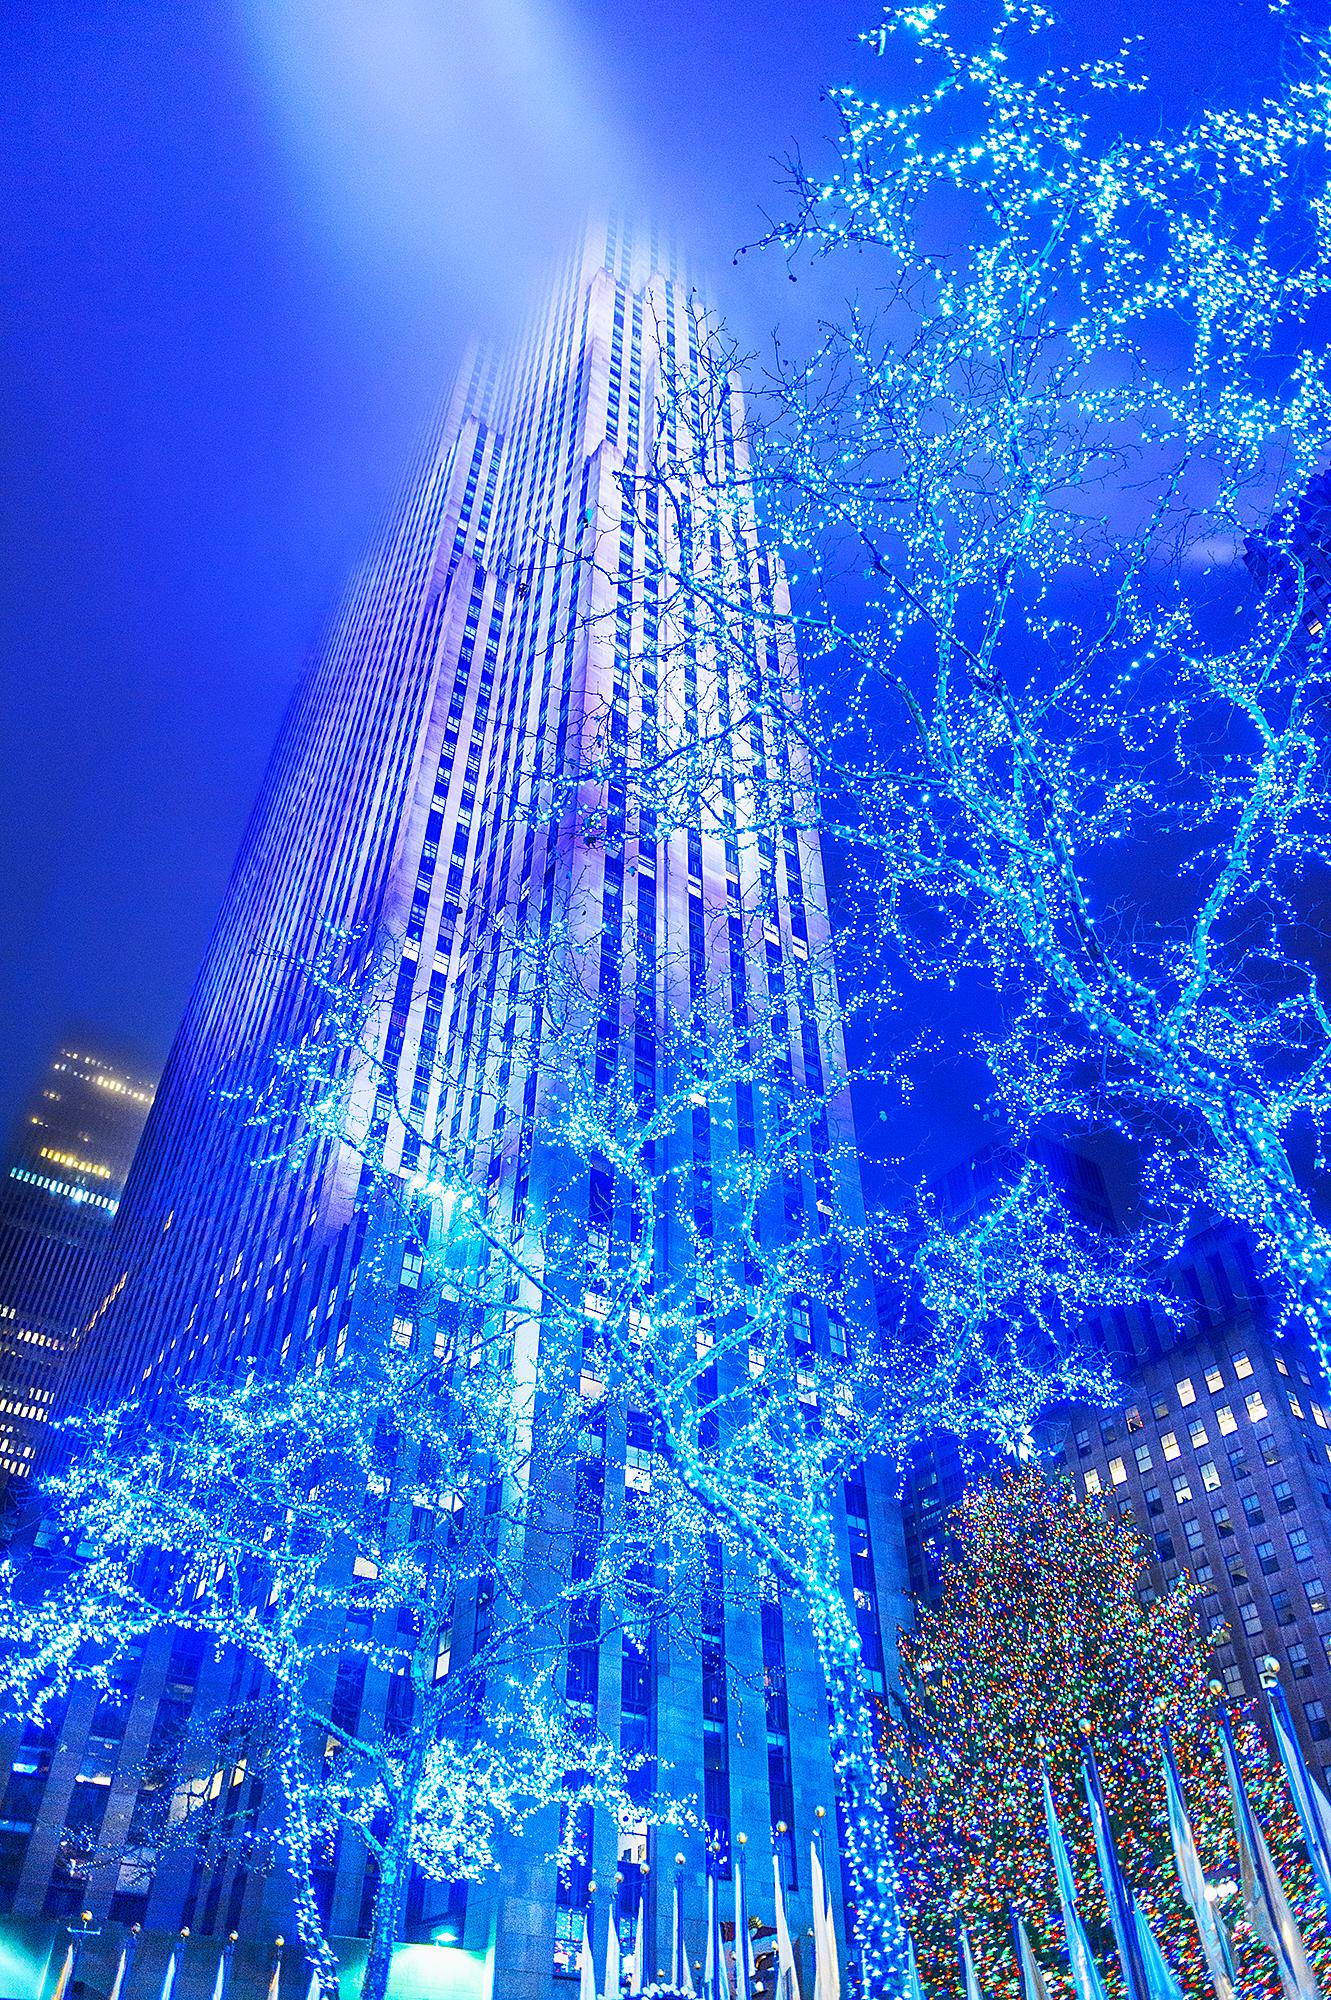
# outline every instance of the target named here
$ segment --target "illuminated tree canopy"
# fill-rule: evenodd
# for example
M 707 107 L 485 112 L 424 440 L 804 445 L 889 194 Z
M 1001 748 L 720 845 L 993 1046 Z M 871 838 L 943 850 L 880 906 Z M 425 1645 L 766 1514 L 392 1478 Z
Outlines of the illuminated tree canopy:
M 754 697 L 808 761 L 771 810 L 804 812 L 847 857 L 864 932 L 853 973 L 862 988 L 881 979 L 908 1020 L 983 974 L 997 1010 L 968 1029 L 992 1076 L 993 1103 L 1018 1138 L 1040 1127 L 1120 1130 L 1140 1148 L 1146 1194 L 1180 1228 L 1199 1211 L 1228 1215 L 1249 1229 L 1286 1308 L 1325 1335 L 1330 1245 L 1320 1178 L 1331 1062 L 1321 923 L 1327 861 L 1324 585 L 1311 553 L 1305 496 L 1328 456 L 1331 386 L 1321 331 L 1331 267 L 1326 157 L 1331 69 L 1326 41 L 1277 12 L 1270 84 L 1235 80 L 1235 98 L 1164 115 L 1137 72 L 1134 46 L 1078 55 L 1039 0 L 993 0 L 978 24 L 946 4 L 895 8 L 866 39 L 870 83 L 829 93 L 838 124 L 830 169 L 793 168 L 790 214 L 766 239 L 838 299 L 811 352 L 782 348 L 750 438 L 755 503 L 787 549 L 806 700 L 792 700 L 774 673 Z M 697 560 L 681 586 L 702 617 L 738 601 L 736 563 Z M 715 479 L 716 547 L 735 503 Z M 697 756 L 693 782 L 715 785 Z

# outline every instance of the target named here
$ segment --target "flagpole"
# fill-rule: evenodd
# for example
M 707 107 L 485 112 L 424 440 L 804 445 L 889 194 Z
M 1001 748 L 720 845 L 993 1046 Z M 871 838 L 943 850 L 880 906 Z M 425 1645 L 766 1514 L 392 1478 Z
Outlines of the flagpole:
M 1309 1769 L 1298 1741 L 1287 1699 L 1273 1671 L 1261 1674 L 1267 1693 L 1272 1729 L 1297 1810 L 1311 1866 L 1327 1916 L 1331 1919 L 1331 1805 Z
M 619 1892 L 623 1882 L 623 1875 L 617 1872 L 615 1878 L 615 1888 L 610 1901 L 608 1915 L 603 2000 L 621 2000 L 621 1957 L 618 1924 Z
M 587 1899 L 584 1910 L 584 1923 L 582 1940 L 579 1955 L 579 2000 L 597 2000 L 592 1935 L 592 1915 L 596 1885 L 594 1881 L 589 1881 L 587 1889 Z
M 1139 1933 L 1134 1899 L 1122 1875 L 1114 1845 L 1098 1769 L 1090 1739 L 1088 1725 L 1084 1725 L 1087 1731 L 1084 1750 L 1083 1777 L 1112 1929 L 1116 1939 L 1128 2000 L 1151 2000 Z
M 773 1833 L 772 1846 L 772 1860 L 777 1948 L 777 1975 L 776 2000 L 800 2000 L 797 1963 L 787 1921 L 781 1865 L 781 1847 L 789 1831 L 786 1821 L 778 1821 Z
M 753 1968 L 747 1904 L 746 1861 L 747 1834 L 742 1831 L 737 1836 L 738 1852 L 735 1861 L 734 1880 L 735 1934 L 734 1944 L 735 1988 L 736 2000 L 753 2000 Z
M 129 1970 L 133 1960 L 141 1934 L 141 1925 L 135 1924 L 130 1929 L 122 1945 L 112 1987 L 107 2000 L 122 2000 Z

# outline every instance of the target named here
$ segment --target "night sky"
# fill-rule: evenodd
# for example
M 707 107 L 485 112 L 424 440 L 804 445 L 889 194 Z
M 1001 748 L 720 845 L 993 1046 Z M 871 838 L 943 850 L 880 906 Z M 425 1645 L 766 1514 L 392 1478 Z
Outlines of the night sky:
M 717 276 L 717 292 L 743 342 L 760 348 L 779 314 L 798 330 L 810 307 L 774 258 L 730 259 L 780 204 L 775 161 L 797 137 L 813 158 L 826 125 L 819 84 L 872 69 L 852 41 L 873 10 L 851 0 L 186 0 L 12 0 L 0 20 L 0 216 L 4 217 L 0 624 L 0 1126 L 6 1126 L 56 1034 L 83 1022 L 161 1062 L 195 971 L 286 695 L 426 411 L 471 327 L 504 327 L 529 295 L 542 267 L 600 190 L 626 191 L 671 213 Z M 1233 5 L 1158 0 L 1145 21 L 1152 70 L 1169 96 L 1244 70 L 1251 31 Z M 1096 0 L 1096 22 L 1142 25 L 1141 11 Z

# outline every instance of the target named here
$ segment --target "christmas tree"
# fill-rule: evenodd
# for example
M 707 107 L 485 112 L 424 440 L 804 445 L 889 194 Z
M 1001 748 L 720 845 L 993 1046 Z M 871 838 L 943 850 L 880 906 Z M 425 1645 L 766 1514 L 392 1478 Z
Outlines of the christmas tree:
M 968 1928 L 985 1996 L 1021 1994 L 1008 1908 L 1021 1912 L 1052 1990 L 1071 1991 L 1040 1789 L 1045 1769 L 1071 1853 L 1081 1908 L 1111 1993 L 1119 1976 L 1083 1789 L 1083 1745 L 1094 1745 L 1122 1865 L 1186 1993 L 1211 1998 L 1197 1930 L 1179 1890 L 1170 1844 L 1159 1731 L 1168 1725 L 1199 1850 L 1233 1941 L 1244 1993 L 1280 1992 L 1274 1961 L 1247 1930 L 1235 1892 L 1239 1869 L 1215 1716 L 1216 1699 L 1193 1583 L 1186 1577 L 1152 1601 L 1141 1543 L 1133 1527 L 1033 1469 L 970 1492 L 950 1520 L 939 1610 L 921 1610 L 918 1633 L 902 1642 L 902 1695 L 884 1733 L 908 1912 L 926 1985 L 943 1994 L 957 1990 L 957 1929 Z M 1331 1957 L 1289 1796 L 1249 1706 L 1230 1707 L 1249 1793 L 1326 1989 Z

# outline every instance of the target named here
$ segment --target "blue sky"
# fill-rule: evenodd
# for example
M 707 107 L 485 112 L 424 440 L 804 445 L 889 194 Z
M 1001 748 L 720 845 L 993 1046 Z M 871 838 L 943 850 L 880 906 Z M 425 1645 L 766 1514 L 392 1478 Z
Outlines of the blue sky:
M 162 1058 L 200 955 L 286 694 L 420 420 L 471 326 L 502 325 L 595 190 L 610 184 L 670 209 L 716 276 L 720 298 L 745 343 L 759 347 L 778 315 L 799 319 L 804 299 L 772 259 L 729 260 L 779 202 L 777 159 L 797 139 L 813 155 L 826 122 L 819 85 L 872 66 L 853 46 L 873 7 L 837 0 L 265 0 L 11 0 L 0 27 L 0 211 L 6 218 L 0 642 L 0 1121 L 5 1124 L 50 1042 L 68 1022 L 87 1022 Z M 1243 72 L 1237 1 L 1153 0 L 1147 13 L 1107 0 L 1086 11 L 1101 26 L 1146 25 L 1152 62 L 1172 94 Z

